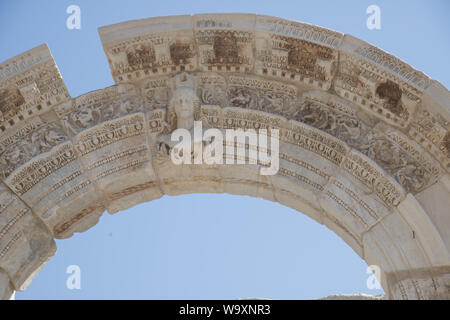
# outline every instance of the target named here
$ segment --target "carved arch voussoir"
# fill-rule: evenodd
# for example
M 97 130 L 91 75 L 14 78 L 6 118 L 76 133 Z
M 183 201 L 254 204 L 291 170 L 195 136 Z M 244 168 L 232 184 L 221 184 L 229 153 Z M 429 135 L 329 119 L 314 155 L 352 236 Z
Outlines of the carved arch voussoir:
M 380 266 L 382 286 L 390 299 L 449 299 L 450 233 L 449 197 L 450 147 L 450 93 L 441 84 L 384 51 L 349 35 L 307 24 L 267 16 L 246 14 L 202 14 L 136 20 L 99 28 L 99 32 L 115 85 L 74 98 L 70 97 L 48 48 L 44 44 L 0 64 L 0 294 L 6 297 L 12 289 L 22 290 L 55 250 L 53 238 L 65 238 L 94 226 L 104 211 L 114 213 L 161 196 L 198 192 L 228 193 L 254 196 L 281 203 L 304 213 L 333 230 L 368 263 Z M 265 163 L 257 162 L 253 165 L 174 165 L 169 159 L 164 138 L 176 128 L 190 126 L 188 121 L 176 113 L 176 97 L 185 95 L 191 100 L 194 120 L 201 121 L 204 128 L 231 129 L 278 129 L 280 133 L 279 170 L 273 177 L 258 174 Z M 248 143 L 239 148 L 253 148 Z

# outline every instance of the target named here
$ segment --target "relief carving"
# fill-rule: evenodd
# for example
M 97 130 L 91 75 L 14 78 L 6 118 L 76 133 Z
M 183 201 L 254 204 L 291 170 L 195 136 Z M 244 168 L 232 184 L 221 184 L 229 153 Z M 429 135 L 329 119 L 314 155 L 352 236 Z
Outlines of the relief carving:
M 97 92 L 75 99 L 74 103 L 64 104 L 57 108 L 57 112 L 64 125 L 71 134 L 75 135 L 98 124 L 125 116 L 131 114 L 141 112 L 145 109 L 148 104 L 144 98 L 137 95 L 133 95 L 133 88 L 130 87 L 131 94 L 124 92 L 127 87 L 120 89 L 116 87 L 111 87 L 101 92 Z
M 125 100 L 89 106 L 75 111 L 63 119 L 65 125 L 74 135 L 84 130 L 92 127 L 98 124 L 134 113 L 140 112 L 142 108 L 142 99 L 123 99 Z
M 450 131 L 448 131 L 444 138 L 443 138 L 441 143 L 440 144 L 439 149 L 443 151 L 447 156 L 447 158 L 450 158 Z
M 3 178 L 7 177 L 17 168 L 33 158 L 41 154 L 49 151 L 54 147 L 62 143 L 67 140 L 67 136 L 59 125 L 55 123 L 45 124 L 47 125 L 42 124 L 16 142 L 7 147 L 0 156 L 0 171 Z
M 395 83 L 389 80 L 381 84 L 380 83 L 376 89 L 376 95 L 380 98 L 384 100 L 383 107 L 401 118 L 408 119 L 409 115 L 406 107 L 401 103 L 402 92 L 399 86 Z
M 345 142 L 351 147 L 358 149 L 367 146 L 367 136 L 370 130 L 370 128 L 364 123 L 359 120 L 355 115 L 333 110 L 330 104 L 321 103 L 317 99 L 306 97 L 293 117 L 295 120 L 312 126 L 318 129 L 328 133 Z
M 214 67 L 221 71 L 231 71 L 230 67 L 242 67 L 248 70 L 251 66 L 253 59 L 253 41 L 254 37 L 253 33 L 245 31 L 229 30 L 199 30 L 195 32 L 196 39 L 199 49 L 200 62 L 204 67 L 206 69 Z
M 381 134 L 370 135 L 368 147 L 363 153 L 372 159 L 399 182 L 408 193 L 416 193 L 420 191 L 429 184 L 431 177 L 423 165 L 410 157 L 405 151 Z
M 31 161 L 26 165 L 7 177 L 5 181 L 16 194 L 20 196 L 24 194 L 40 181 L 55 171 L 63 167 L 77 158 L 70 142 L 66 142 L 57 146 L 56 146 L 52 153 L 45 157 L 40 157 Z
M 176 71 L 192 70 L 195 64 L 194 54 L 194 45 L 192 32 L 186 31 L 180 31 L 171 34 L 166 32 L 147 35 L 118 41 L 114 41 L 105 45 L 105 51 L 109 59 L 114 79 L 118 82 L 122 82 L 131 80 L 152 74 L 167 74 Z
M 427 76 L 381 50 L 328 29 L 265 16 L 241 15 L 238 20 L 228 15 L 200 15 L 134 22 L 107 27 L 100 32 L 114 79 L 119 85 L 92 92 L 71 100 L 48 50 L 45 46 L 0 64 L 0 177 L 5 186 L 0 188 L 0 258 L 9 257 L 18 245 L 27 242 L 27 233 L 19 228 L 26 219 L 38 215 L 59 238 L 101 213 L 111 200 L 118 201 L 112 208 L 123 208 L 128 196 L 143 190 L 160 195 L 158 176 L 168 189 L 181 180 L 177 172 L 192 178 L 191 184 L 229 183 L 278 194 L 287 193 L 314 208 L 313 199 L 303 199 L 290 190 L 276 187 L 272 182 L 287 180 L 277 178 L 263 182 L 247 177 L 219 176 L 228 170 L 211 170 L 211 176 L 205 175 L 200 170 L 174 171 L 169 157 L 177 142 L 171 141 L 171 133 L 177 129 L 186 129 L 193 135 L 194 121 L 201 121 L 205 127 L 224 129 L 279 129 L 281 146 L 279 175 L 287 177 L 299 191 L 306 186 L 322 200 L 329 198 L 351 223 L 359 221 L 364 231 L 371 232 L 371 227 L 399 206 L 407 193 L 418 194 L 438 181 L 450 168 L 450 127 L 448 115 L 438 107 L 448 100 L 445 92 L 435 100 L 432 95 L 439 91 Z M 420 287 L 430 287 L 434 280 L 423 285 L 417 280 L 391 288 L 396 296 L 408 297 L 407 291 L 416 290 L 420 299 L 430 295 Z M 354 233 L 345 220 L 334 216 L 331 210 L 329 220 L 350 236 L 366 255 L 366 239 Z M 408 263 L 416 263 L 407 246 L 401 243 L 399 247 Z M 152 154 L 158 166 L 158 175 L 152 168 Z M 404 233 L 402 241 L 412 237 Z M 132 201 L 145 198 L 141 194 Z M 173 176 L 165 177 L 167 169 Z M 60 121 L 54 121 L 54 111 Z M 193 144 L 208 142 L 194 140 Z
M 201 74 L 197 77 L 197 81 L 199 89 L 199 96 L 201 99 L 202 104 L 209 105 L 217 105 L 221 106 L 225 105 L 226 101 L 226 82 L 225 78 L 218 75 Z
M 425 106 L 420 106 L 416 116 L 416 120 L 411 125 L 409 132 L 409 136 L 431 153 L 435 158 L 441 162 L 443 166 L 447 171 L 450 170 L 450 122 L 439 114 L 432 114 L 423 107 Z
M 421 72 L 415 70 L 402 61 L 373 46 L 369 45 L 364 45 L 357 48 L 355 52 L 361 56 L 377 64 L 382 66 L 391 71 L 401 78 L 417 87 L 422 90 L 425 90 L 430 84 L 432 81 Z
M 155 52 L 153 47 L 147 44 L 136 44 L 126 48 L 126 53 L 127 61 L 131 71 L 150 68 L 156 59 Z
M 229 85 L 226 92 L 227 104 L 232 107 L 242 108 L 280 115 L 301 122 L 332 135 L 372 159 L 402 185 L 405 190 L 414 194 L 421 191 L 435 181 L 440 173 L 431 162 L 410 155 L 413 149 L 406 150 L 399 144 L 400 140 L 390 139 L 383 133 L 375 132 L 372 127 L 361 121 L 356 114 L 356 106 L 349 107 L 349 103 L 336 97 L 332 99 L 327 94 L 306 94 L 302 102 L 297 102 L 296 89 L 260 79 L 231 76 L 228 80 Z M 376 89 L 376 94 L 385 101 L 386 108 L 391 108 L 391 111 L 396 112 L 393 108 L 398 108 L 401 102 L 402 93 L 397 85 L 388 81 Z M 242 127 L 242 119 L 232 125 L 235 121 L 226 114 L 223 123 L 224 127 Z M 176 114 L 172 111 L 168 111 L 168 120 L 169 132 L 175 128 Z M 183 94 L 193 100 L 193 90 L 179 89 Z M 342 158 L 332 154 L 326 155 L 332 160 L 339 164 Z M 211 96 L 209 102 L 217 102 L 216 94 Z M 169 144 L 165 144 L 165 151 L 167 155 L 170 149 Z M 288 134 L 288 140 L 292 140 L 293 135 Z M 211 91 L 199 90 L 202 94 Z M 308 149 L 312 146 L 307 144 Z
M 194 117 L 195 111 L 199 108 L 200 100 L 194 90 L 193 85 L 193 79 L 189 76 L 185 74 L 181 74 L 176 79 L 176 88 L 173 94 L 167 109 L 167 116 L 164 133 L 158 137 L 157 144 L 157 159 L 163 160 L 170 155 L 170 152 L 178 142 L 171 140 L 171 134 L 174 129 L 186 129 L 190 131 L 191 137 L 194 137 L 193 131 L 195 118 Z M 201 141 L 193 141 L 193 143 L 204 143 Z
M 271 35 L 269 39 L 265 37 L 258 38 L 257 43 L 257 67 L 260 74 L 285 77 L 289 79 L 302 80 L 307 79 L 307 83 L 323 87 L 324 84 L 329 87 L 331 83 L 330 81 L 335 71 L 335 65 L 337 61 L 337 55 L 334 49 L 299 39 L 277 35 Z
M 390 181 L 388 177 L 384 176 L 380 171 L 361 155 L 356 152 L 349 152 L 346 156 L 341 165 L 345 169 L 368 187 L 375 191 L 375 192 L 382 201 L 389 206 L 397 206 L 403 199 L 405 195 L 401 187 L 394 182 Z
M 25 104 L 25 100 L 19 89 L 12 87 L 7 88 L 0 90 L 0 122 L 7 121 L 16 115 L 20 110 L 21 105 Z
M 164 78 L 159 79 L 154 79 L 146 81 L 144 85 L 142 90 L 142 94 L 146 100 L 147 109 L 151 110 L 161 108 L 166 108 L 168 105 L 168 95 L 169 97 L 168 88 L 168 79 Z
M 7 189 L 5 185 L 1 184 L 0 189 L 0 257 L 8 252 L 12 244 L 11 240 L 24 234 L 20 233 L 16 233 L 19 226 L 20 230 L 20 223 L 23 218 L 27 216 L 31 213 L 29 209 L 12 193 Z
M 341 33 L 327 29 L 312 25 L 298 22 L 285 20 L 267 16 L 257 16 L 256 23 L 256 29 L 259 30 L 276 34 L 289 37 L 292 37 L 305 40 L 335 48 L 341 43 L 343 36 Z
M 227 91 L 228 106 L 252 109 L 276 114 L 288 117 L 295 112 L 296 106 L 296 91 L 295 87 L 277 84 L 274 82 L 266 81 L 261 79 L 234 77 L 229 78 L 230 85 Z
M 402 127 L 406 127 L 411 119 L 411 115 L 414 111 L 417 105 L 421 100 L 422 93 L 416 87 L 412 86 L 405 82 L 399 80 L 394 76 L 381 69 L 378 69 L 366 61 L 342 52 L 339 64 L 339 70 L 334 83 L 336 92 L 340 96 L 357 104 L 370 113 L 382 119 L 387 123 Z
M 107 121 L 100 126 L 82 132 L 77 136 L 75 145 L 78 152 L 83 156 L 105 146 L 124 139 L 135 136 L 140 135 L 144 133 L 144 117 L 142 113 L 138 113 L 136 114 L 132 114 L 115 120 Z
M 27 69 L 23 69 L 20 73 L 14 74 L 0 82 L 0 132 L 6 131 L 10 127 L 12 127 L 21 122 L 26 118 L 41 113 L 49 107 L 64 101 L 69 97 L 68 93 L 57 68 L 53 60 L 48 60 L 42 62 Z
M 318 129 L 328 133 L 345 142 L 351 147 L 359 151 L 373 160 L 382 168 L 390 174 L 404 187 L 407 192 L 416 193 L 422 190 L 431 183 L 436 181 L 440 171 L 428 160 L 424 159 L 417 159 L 419 152 L 412 147 L 408 147 L 400 138 L 395 139 L 399 135 L 391 132 L 392 139 L 380 132 L 376 132 L 370 127 L 363 122 L 359 120 L 356 116 L 334 110 L 329 103 L 322 103 L 319 99 L 306 95 L 304 100 L 294 118 L 296 120 L 312 126 Z M 410 148 L 405 151 L 404 148 Z M 416 155 L 416 158 L 410 155 Z

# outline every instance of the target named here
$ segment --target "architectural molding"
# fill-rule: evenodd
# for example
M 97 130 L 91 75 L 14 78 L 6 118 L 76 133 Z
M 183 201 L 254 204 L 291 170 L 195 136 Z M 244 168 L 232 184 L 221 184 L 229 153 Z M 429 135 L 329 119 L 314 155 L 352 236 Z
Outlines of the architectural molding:
M 8 298 L 14 290 L 23 290 L 36 273 L 55 252 L 54 238 L 65 238 L 94 226 L 104 211 L 113 213 L 162 196 L 201 192 L 248 195 L 278 202 L 305 214 L 334 231 L 370 265 L 378 265 L 382 271 L 380 279 L 388 299 L 450 299 L 450 213 L 449 209 L 450 133 L 450 93 L 444 86 L 390 54 L 354 37 L 316 26 L 267 16 L 244 14 L 202 14 L 152 18 L 125 22 L 98 28 L 115 85 L 74 98 L 70 97 L 48 47 L 42 45 L 0 64 L 0 297 Z M 258 169 L 264 165 L 173 165 L 164 146 L 164 138 L 176 128 L 187 126 L 173 108 L 174 95 L 193 98 L 194 118 L 206 128 L 229 129 L 278 129 L 280 133 L 280 169 L 275 176 L 261 176 Z

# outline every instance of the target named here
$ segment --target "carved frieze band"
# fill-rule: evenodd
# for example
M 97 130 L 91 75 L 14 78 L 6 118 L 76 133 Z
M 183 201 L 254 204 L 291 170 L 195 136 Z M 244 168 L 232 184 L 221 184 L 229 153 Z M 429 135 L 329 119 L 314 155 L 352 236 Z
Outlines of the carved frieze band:
M 0 64 L 0 134 L 5 131 L 28 118 L 46 111 L 55 105 L 65 101 L 70 98 L 67 90 L 56 65 L 47 46 L 43 45 L 37 47 Z

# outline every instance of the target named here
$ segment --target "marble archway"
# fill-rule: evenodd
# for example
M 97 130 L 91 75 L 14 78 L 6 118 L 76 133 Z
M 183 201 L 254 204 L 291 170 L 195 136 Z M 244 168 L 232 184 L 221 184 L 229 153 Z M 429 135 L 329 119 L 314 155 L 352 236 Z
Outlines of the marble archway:
M 23 290 L 56 249 L 53 238 L 65 238 L 94 226 L 104 211 L 113 213 L 162 196 L 199 192 L 227 193 L 253 196 L 275 201 L 298 210 L 333 230 L 369 264 L 380 266 L 382 286 L 390 299 L 450 299 L 450 293 L 450 110 L 450 93 L 441 84 L 385 52 L 351 36 L 315 26 L 267 16 L 240 14 L 213 14 L 153 18 L 126 22 L 100 28 L 100 35 L 116 85 L 74 98 L 70 97 L 47 46 L 42 45 L 0 64 L 0 296 L 7 299 L 14 290 Z M 280 130 L 280 169 L 275 176 L 259 175 L 260 165 L 174 165 L 157 146 L 158 137 L 173 130 L 168 103 L 181 81 L 197 95 L 194 118 L 208 128 L 275 128 Z

